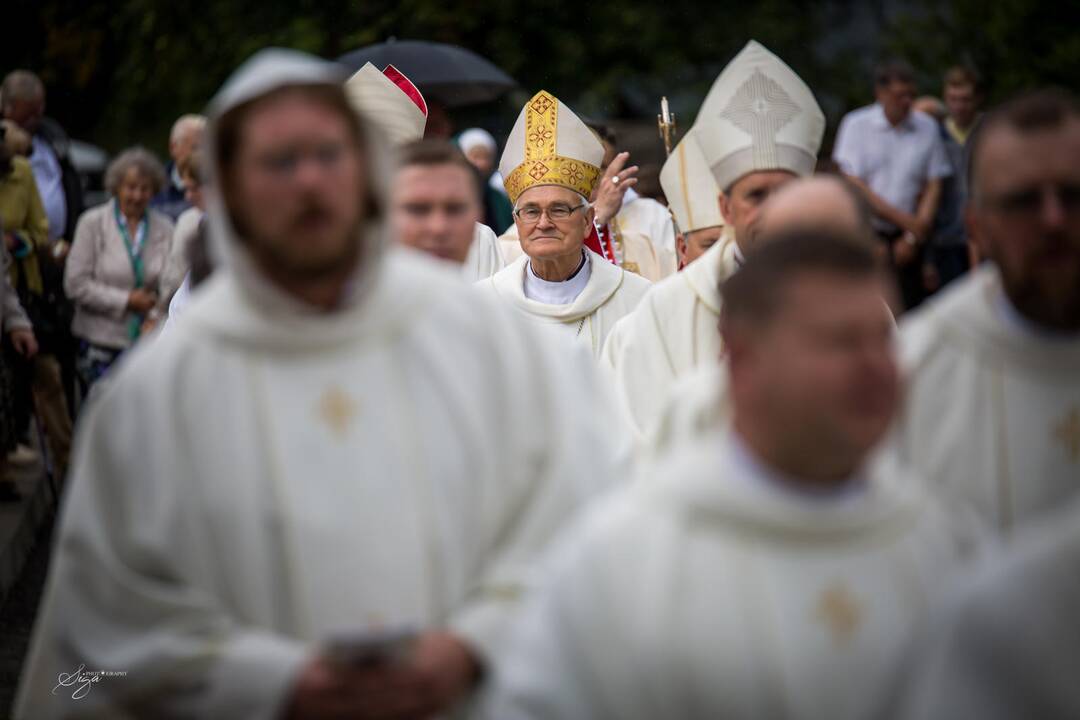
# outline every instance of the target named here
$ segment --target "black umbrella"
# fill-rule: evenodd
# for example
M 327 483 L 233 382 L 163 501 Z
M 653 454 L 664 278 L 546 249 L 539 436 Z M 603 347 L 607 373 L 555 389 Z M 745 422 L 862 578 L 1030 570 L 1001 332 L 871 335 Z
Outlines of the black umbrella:
M 423 41 L 391 41 L 359 48 L 340 57 L 338 61 L 355 71 L 369 61 L 381 71 L 388 65 L 393 65 L 410 79 L 428 99 L 437 100 L 449 108 L 492 101 L 518 85 L 512 78 L 491 62 L 471 51 L 455 45 Z

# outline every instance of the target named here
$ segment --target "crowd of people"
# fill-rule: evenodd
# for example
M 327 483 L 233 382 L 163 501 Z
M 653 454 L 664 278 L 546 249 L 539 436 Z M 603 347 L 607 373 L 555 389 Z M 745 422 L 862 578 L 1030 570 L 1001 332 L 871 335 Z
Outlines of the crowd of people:
M 451 140 L 424 138 L 430 113 L 421 90 L 393 66 L 355 71 L 291 50 L 263 49 L 237 69 L 201 114 L 174 123 L 167 167 L 140 146 L 118 153 L 105 174 L 109 201 L 84 211 L 60 126 L 44 117 L 45 88 L 33 73 L 15 70 L 4 79 L 0 199 L 5 245 L 0 374 L 0 458 L 20 462 L 35 416 L 65 491 L 49 579 L 21 680 L 14 717 L 481 718 L 998 718 L 1078 715 L 1075 558 L 1080 540 L 1080 100 L 1062 89 L 1035 89 L 982 114 L 980 78 L 968 67 L 945 72 L 941 100 L 917 97 L 914 72 L 900 60 L 876 68 L 872 103 L 843 116 L 830 158 L 821 154 L 827 123 L 813 91 L 781 58 L 753 40 L 723 69 L 659 173 L 663 202 L 637 193 L 639 171 L 610 128 L 585 120 L 545 89 L 530 97 L 503 143 L 476 127 Z M 1 499 L 18 499 L 12 484 L 0 480 Z

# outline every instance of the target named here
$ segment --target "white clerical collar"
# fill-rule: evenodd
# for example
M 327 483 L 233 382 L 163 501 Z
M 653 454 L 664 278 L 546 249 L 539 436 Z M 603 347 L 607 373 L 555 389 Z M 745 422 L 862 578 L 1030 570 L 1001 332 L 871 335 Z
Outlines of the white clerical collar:
M 173 164 L 170 175 L 170 179 L 175 189 L 179 191 L 185 191 L 185 186 L 177 164 Z
M 1029 338 L 1041 341 L 1074 343 L 1080 338 L 1080 334 L 1060 331 L 1041 325 L 1029 319 L 1020 312 L 1011 301 L 1002 288 L 996 295 L 996 308 L 997 314 L 1007 326 Z
M 745 263 L 745 259 L 742 251 L 737 242 L 733 241 L 735 246 L 734 249 L 734 257 L 739 268 Z
M 808 483 L 800 481 L 772 467 L 756 455 L 733 428 L 727 433 L 728 439 L 729 459 L 737 471 L 732 475 L 774 494 L 778 494 L 811 503 L 830 503 L 858 501 L 869 486 L 863 474 L 858 473 L 828 489 L 816 490 Z
M 583 257 L 582 264 L 574 275 L 565 281 L 550 281 L 542 279 L 535 274 L 530 260 L 527 264 L 524 281 L 524 293 L 526 298 L 542 303 L 552 305 L 571 305 L 584 290 L 588 283 L 591 273 L 591 260 L 588 253 L 582 252 Z

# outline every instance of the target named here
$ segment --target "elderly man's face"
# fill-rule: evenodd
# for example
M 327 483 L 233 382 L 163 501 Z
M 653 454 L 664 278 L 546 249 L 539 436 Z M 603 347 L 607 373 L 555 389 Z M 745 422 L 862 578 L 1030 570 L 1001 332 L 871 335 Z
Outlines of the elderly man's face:
M 899 80 L 895 80 L 886 85 L 877 87 L 875 92 L 877 101 L 881 105 L 888 120 L 892 125 L 896 125 L 903 121 L 910 114 L 916 95 L 916 89 L 913 83 Z
M 782 305 L 768 322 L 747 328 L 729 339 L 733 388 L 773 436 L 773 444 L 792 456 L 814 457 L 825 453 L 856 466 L 886 433 L 898 405 L 899 376 L 894 354 L 892 324 L 887 314 L 881 311 L 883 284 L 879 278 L 854 278 L 833 272 L 806 271 L 791 279 L 780 291 Z
M 684 266 L 689 264 L 705 253 L 721 238 L 724 228 L 720 226 L 699 229 L 686 233 L 679 233 L 676 237 L 676 245 L 680 261 Z
M 4 101 L 4 114 L 5 118 L 15 123 L 28 132 L 32 134 L 39 128 L 44 114 L 45 106 L 45 99 L 43 94 L 29 99 L 13 99 Z
M 752 172 L 738 179 L 731 187 L 729 193 L 721 194 L 719 199 L 721 211 L 727 223 L 733 226 L 737 244 L 744 254 L 750 250 L 760 234 L 758 226 L 762 209 L 771 195 L 779 189 L 797 177 L 789 171 L 776 170 Z
M 514 216 L 523 252 L 530 257 L 542 260 L 558 258 L 574 254 L 580 255 L 586 237 L 593 222 L 593 208 L 583 208 L 584 201 L 580 195 L 566 188 L 558 186 L 537 186 L 527 190 L 519 196 L 516 206 L 519 212 Z M 529 210 L 544 210 L 539 218 L 532 222 L 521 216 Z M 551 219 L 550 212 L 565 213 L 568 209 L 571 213 L 564 219 Z
M 346 117 L 336 108 L 298 92 L 285 92 L 266 97 L 248 111 L 240 131 L 242 139 L 233 167 L 228 170 L 227 204 L 255 257 L 270 269 L 308 279 L 337 274 L 358 255 L 361 240 L 359 229 L 366 212 L 367 182 L 362 154 Z
M 458 263 L 465 261 L 474 236 L 475 226 L 481 216 L 481 208 L 476 189 L 476 182 L 467 169 L 456 164 L 449 163 L 438 165 L 411 165 L 403 167 L 395 178 L 392 203 L 394 225 L 399 242 L 443 259 Z
M 982 139 L 976 160 L 973 196 L 967 217 L 969 233 L 1000 269 L 1005 290 L 1014 305 L 1028 317 L 1046 326 L 1067 331 L 1080 330 L 1080 120 L 1072 118 L 1058 128 L 1022 134 L 1009 127 L 996 127 Z
M 170 155 L 176 164 L 180 165 L 184 164 L 201 143 L 203 132 L 202 128 L 192 127 L 188 127 L 184 132 L 180 133 L 176 140 L 171 142 L 169 147 Z

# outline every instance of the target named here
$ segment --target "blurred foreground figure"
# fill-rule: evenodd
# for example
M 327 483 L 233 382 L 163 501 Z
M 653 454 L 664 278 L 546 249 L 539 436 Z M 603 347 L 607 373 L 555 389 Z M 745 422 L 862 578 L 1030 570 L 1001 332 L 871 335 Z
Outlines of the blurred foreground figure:
M 1080 107 L 1076 98 L 1063 92 L 1042 92 L 1019 99 L 989 114 L 971 141 L 972 169 L 967 219 L 971 239 L 992 262 L 969 274 L 901 325 L 902 353 L 910 381 L 899 433 L 900 455 L 949 496 L 974 505 L 1002 534 L 1077 495 L 1080 476 Z
M 749 253 L 745 265 L 723 284 L 723 328 L 734 413 L 732 426 L 646 470 L 639 482 L 595 508 L 554 551 L 545 583 L 525 609 L 506 660 L 496 668 L 492 718 L 870 718 L 882 695 L 890 691 L 903 644 L 925 622 L 927 604 L 957 569 L 975 528 L 945 514 L 915 479 L 899 472 L 867 468 L 867 456 L 889 427 L 898 399 L 898 373 L 891 350 L 892 325 L 881 304 L 885 278 L 870 243 L 821 234 L 802 233 L 776 238 Z
M 223 262 L 171 331 L 134 350 L 84 418 L 46 594 L 17 700 L 16 717 L 30 719 L 76 716 L 225 718 L 428 717 L 447 712 L 470 692 L 516 606 L 532 556 L 580 502 L 612 476 L 612 461 L 589 359 L 566 352 L 554 359 L 546 342 L 423 256 L 389 248 L 385 230 L 390 174 L 381 134 L 349 108 L 338 67 L 291 51 L 266 50 L 240 68 L 212 101 L 209 155 L 217 180 L 207 216 Z
M 820 175 L 798 179 L 785 185 L 772 196 L 761 211 L 761 242 L 768 242 L 770 238 L 797 231 L 825 232 L 839 234 L 857 241 L 872 242 L 873 234 L 869 208 L 856 189 L 837 176 Z M 642 448 L 650 454 L 660 454 L 685 443 L 698 443 L 703 436 L 713 433 L 730 421 L 732 409 L 726 364 L 722 357 L 715 362 L 706 364 L 679 378 L 673 387 L 653 432 L 644 441 Z M 892 322 L 887 303 L 895 293 L 891 293 L 880 300 L 881 313 Z M 715 331 L 719 339 L 719 326 Z
M 1073 503 L 1051 522 L 1025 529 L 1005 555 L 994 557 L 962 584 L 928 630 L 926 644 L 910 658 L 914 681 L 905 698 L 906 707 L 903 717 L 912 720 L 951 720 L 957 718 L 979 718 L 983 720 L 1011 720 L 1017 718 L 1065 719 L 1080 717 L 1080 687 L 1075 678 L 1080 662 L 1080 625 L 1076 612 L 1080 602 L 1080 583 L 1076 570 L 1080 565 L 1080 505 Z

